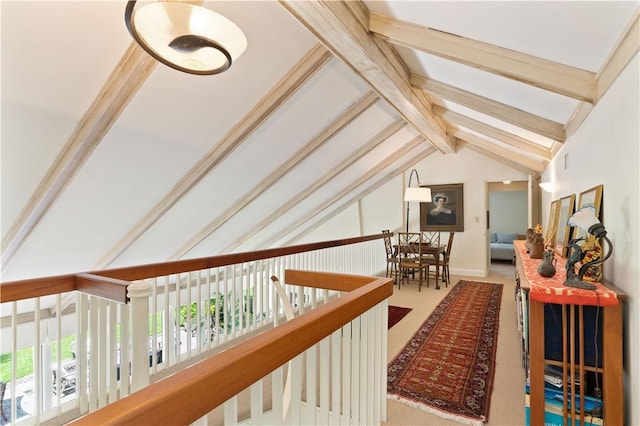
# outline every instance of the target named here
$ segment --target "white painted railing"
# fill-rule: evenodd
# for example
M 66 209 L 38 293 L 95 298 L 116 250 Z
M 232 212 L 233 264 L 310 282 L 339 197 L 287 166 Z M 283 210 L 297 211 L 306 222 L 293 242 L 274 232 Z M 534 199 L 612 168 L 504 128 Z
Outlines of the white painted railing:
M 270 281 L 271 276 L 282 277 L 288 268 L 374 276 L 385 264 L 382 241 L 373 239 L 360 243 L 322 249 L 139 280 L 127 286 L 131 303 L 126 304 L 75 291 L 1 303 L 3 380 L 7 385 L 3 396 L 5 423 L 20 424 L 63 423 L 89 412 L 97 410 L 171 374 L 273 327 L 285 320 L 283 305 Z M 340 292 L 283 284 L 297 317 L 338 296 Z M 321 371 L 327 368 L 322 355 L 330 348 L 345 347 L 344 338 L 333 337 L 293 362 L 292 372 L 299 371 L 302 364 Z M 322 420 L 336 413 L 318 403 L 328 397 L 321 393 L 314 409 L 304 409 L 300 398 L 295 399 L 284 422 L 290 424 L 292 419 L 307 418 L 317 410 Z M 31 357 L 31 375 L 17 379 L 21 365 L 16 361 L 26 359 L 19 351 L 25 348 Z M 313 398 L 318 383 L 307 382 L 292 387 L 292 394 L 305 389 L 306 398 Z M 273 417 L 272 411 L 261 413 L 252 405 L 251 411 L 253 419 Z M 356 332 L 351 324 L 348 331 L 341 330 L 339 336 L 370 332 L 358 325 Z M 241 412 L 225 408 L 230 424 L 241 417 Z M 321 390 L 333 396 L 352 393 L 351 387 L 343 384 L 340 392 Z M 73 339 L 75 357 L 65 356 L 68 339 Z M 359 409 L 347 415 L 353 419 L 370 417 Z M 374 332 L 386 335 L 386 306 L 384 312 L 385 328 Z M 373 361 L 367 360 L 365 365 L 373 365 Z M 374 320 L 366 319 L 367 326 Z
M 386 300 L 338 330 L 272 373 L 253 384 L 249 390 L 228 400 L 221 409 L 214 410 L 197 424 L 203 424 L 304 425 L 378 425 L 386 416 L 386 348 L 387 302 Z M 265 410 L 265 393 L 270 399 Z M 290 379 L 290 387 L 286 386 L 285 376 Z

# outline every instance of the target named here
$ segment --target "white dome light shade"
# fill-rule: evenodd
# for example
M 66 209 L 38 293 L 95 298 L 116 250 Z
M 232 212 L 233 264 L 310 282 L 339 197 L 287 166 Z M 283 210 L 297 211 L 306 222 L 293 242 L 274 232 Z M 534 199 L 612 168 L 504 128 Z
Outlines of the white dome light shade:
M 185 3 L 168 1 L 148 3 L 136 8 L 137 1 L 133 0 L 128 2 L 125 14 L 125 21 L 129 31 L 138 44 L 156 59 L 173 68 L 189 73 L 203 75 L 217 74 L 226 70 L 247 48 L 247 40 L 240 28 L 223 16 L 206 8 Z

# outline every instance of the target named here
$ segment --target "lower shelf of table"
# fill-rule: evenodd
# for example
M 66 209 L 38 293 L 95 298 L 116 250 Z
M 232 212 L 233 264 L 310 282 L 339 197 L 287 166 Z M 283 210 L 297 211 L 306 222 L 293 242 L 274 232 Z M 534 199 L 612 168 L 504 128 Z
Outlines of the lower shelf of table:
M 592 415 L 585 415 L 583 423 L 581 423 L 579 413 L 575 413 L 575 422 L 573 423 L 564 420 L 562 401 L 545 399 L 544 424 L 546 426 L 563 426 L 567 424 L 573 424 L 579 426 L 583 424 L 585 425 L 603 425 L 604 423 L 603 419 Z M 526 426 L 530 426 L 530 408 L 529 395 L 526 394 L 525 414 L 526 422 Z

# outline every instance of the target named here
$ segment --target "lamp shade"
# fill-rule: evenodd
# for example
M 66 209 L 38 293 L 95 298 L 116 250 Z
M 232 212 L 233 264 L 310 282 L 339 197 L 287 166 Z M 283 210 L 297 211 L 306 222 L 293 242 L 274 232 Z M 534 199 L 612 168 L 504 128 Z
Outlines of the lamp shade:
M 571 216 L 568 221 L 568 225 L 572 227 L 578 227 L 588 232 L 592 226 L 600 223 L 595 214 L 596 211 L 594 207 L 589 206 L 580 209 Z
M 130 0 L 125 11 L 125 20 L 128 30 L 139 45 L 156 59 L 168 66 L 191 74 L 208 75 L 223 72 L 244 52 L 247 46 L 247 40 L 241 29 L 224 16 L 206 8 L 181 2 L 165 1 L 147 3 L 136 8 L 136 1 Z
M 405 189 L 404 201 L 411 202 L 428 202 L 432 201 L 430 188 L 420 187 L 410 187 Z

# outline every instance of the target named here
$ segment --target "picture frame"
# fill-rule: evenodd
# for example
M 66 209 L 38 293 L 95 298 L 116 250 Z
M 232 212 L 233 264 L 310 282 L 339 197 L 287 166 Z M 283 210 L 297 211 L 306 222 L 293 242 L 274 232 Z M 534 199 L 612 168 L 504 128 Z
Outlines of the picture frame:
M 420 202 L 420 228 L 424 231 L 439 231 L 460 232 L 464 232 L 464 216 L 463 183 L 457 183 L 455 184 L 427 185 L 421 185 L 421 187 L 426 187 L 431 190 L 432 198 L 432 202 Z
M 577 211 L 584 207 L 594 207 L 596 211 L 595 214 L 597 219 L 601 220 L 600 213 L 603 190 L 603 185 L 601 184 L 580 193 L 578 199 L 576 210 Z M 595 236 L 589 234 L 584 230 L 578 227 L 575 228 L 573 238 L 584 238 L 584 241 L 579 244 L 582 245 L 593 245 L 593 240 L 595 240 Z
M 562 257 L 567 257 L 567 245 L 571 237 L 572 227 L 568 225 L 568 219 L 573 215 L 575 206 L 575 194 L 572 194 L 559 199 L 556 207 L 557 211 L 557 218 L 555 230 L 556 234 L 554 249 L 555 252 Z
M 555 247 L 556 236 L 558 213 L 558 200 L 556 200 L 551 202 L 547 228 L 544 237 L 545 247 Z
M 577 263 L 575 267 L 579 268 L 585 263 L 599 258 L 602 254 L 602 247 L 598 244 L 595 236 L 588 234 L 588 232 L 579 227 L 574 227 L 573 236 L 574 239 L 583 238 L 583 240 L 577 242 L 585 254 L 584 258 Z M 576 211 L 584 207 L 595 207 L 595 217 L 601 221 L 601 208 L 603 192 L 603 185 L 598 185 L 580 193 L 578 199 Z M 582 279 L 588 282 L 601 281 L 603 276 L 602 264 L 596 264 L 587 269 Z

